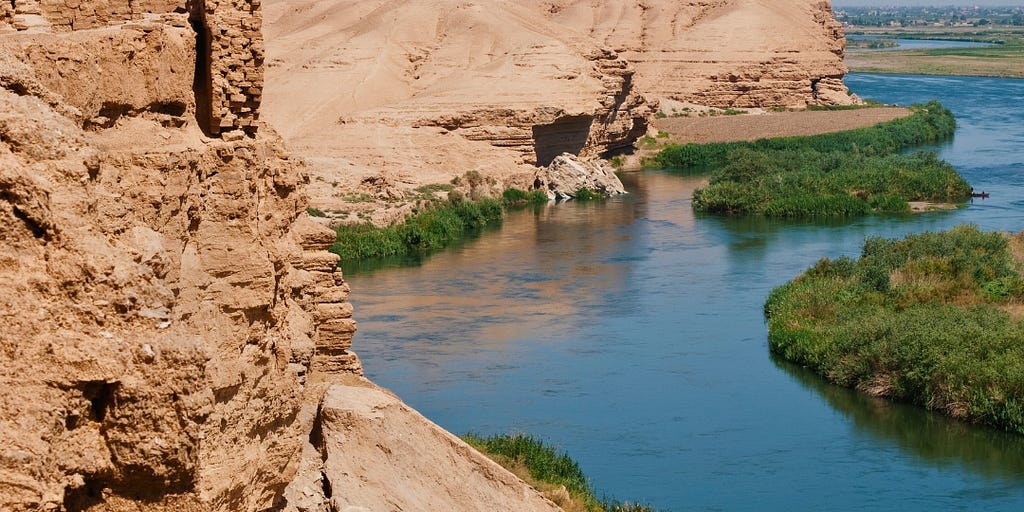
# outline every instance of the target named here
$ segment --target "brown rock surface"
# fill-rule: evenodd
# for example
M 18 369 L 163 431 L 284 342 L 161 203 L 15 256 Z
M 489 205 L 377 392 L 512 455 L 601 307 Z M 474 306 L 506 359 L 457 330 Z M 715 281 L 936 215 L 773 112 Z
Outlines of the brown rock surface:
M 442 510 L 447 511 L 533 511 L 556 512 L 561 510 L 518 478 L 404 404 L 396 397 L 365 382 L 355 381 L 347 385 L 337 384 L 329 387 L 320 408 L 317 429 L 313 438 L 316 449 L 307 452 L 309 464 L 321 467 L 324 481 L 312 481 L 289 491 L 304 496 L 314 496 L 326 489 L 330 491 L 329 501 L 334 511 Z
M 417 0 L 409 2 L 334 0 L 270 0 L 266 6 L 268 57 L 266 114 L 292 148 L 311 163 L 313 204 L 339 219 L 356 220 L 356 214 L 387 224 L 414 206 L 417 186 L 445 182 L 474 170 L 506 186 L 528 187 L 535 165 L 545 165 L 563 151 L 586 157 L 629 145 L 646 127 L 643 119 L 658 102 L 644 103 L 636 93 L 658 100 L 667 114 L 688 104 L 730 107 L 796 106 L 856 102 L 842 83 L 844 38 L 826 0 L 717 0 L 682 2 L 645 2 L 558 0 L 504 1 Z M 360 184 L 388 182 L 385 198 Z
M 681 2 L 625 2 L 617 0 L 532 0 L 527 3 L 554 21 L 588 35 L 616 51 L 635 67 L 637 92 L 653 99 L 664 99 L 718 107 L 737 107 L 800 106 L 808 104 L 847 104 L 853 102 L 841 80 L 847 71 L 842 62 L 845 40 L 841 25 L 833 18 L 828 0 L 700 0 Z

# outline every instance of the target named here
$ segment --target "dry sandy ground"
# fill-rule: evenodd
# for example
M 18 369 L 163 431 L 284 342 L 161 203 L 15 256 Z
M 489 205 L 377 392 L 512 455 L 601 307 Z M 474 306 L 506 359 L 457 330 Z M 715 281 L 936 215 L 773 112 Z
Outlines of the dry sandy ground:
M 802 136 L 861 128 L 909 115 L 909 109 L 898 107 L 881 107 L 850 110 L 824 111 L 802 111 L 771 113 L 762 115 L 751 114 L 708 117 L 677 117 L 658 119 L 653 123 L 656 129 L 671 134 L 665 141 L 672 143 L 694 143 L 725 142 L 787 136 Z

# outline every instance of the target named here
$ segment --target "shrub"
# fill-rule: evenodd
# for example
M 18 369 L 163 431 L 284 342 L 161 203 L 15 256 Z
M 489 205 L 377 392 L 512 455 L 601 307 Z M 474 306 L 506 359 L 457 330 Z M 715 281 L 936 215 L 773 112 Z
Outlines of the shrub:
M 544 192 L 539 190 L 525 191 L 515 188 L 509 188 L 504 191 L 502 197 L 502 205 L 509 208 L 535 204 L 543 204 L 549 201 L 548 197 Z
M 438 203 L 407 217 L 404 222 L 384 227 L 375 227 L 371 223 L 335 226 L 337 237 L 330 250 L 341 257 L 341 262 L 347 262 L 398 256 L 425 255 L 445 247 L 463 238 L 478 233 L 487 227 L 498 224 L 503 220 L 505 208 L 547 203 L 548 197 L 541 191 L 526 192 L 515 188 L 504 191 L 501 202 L 490 198 L 467 202 L 458 190 L 451 190 L 448 202 Z M 465 180 L 477 179 L 471 174 L 466 173 Z
M 584 187 L 584 188 L 577 189 L 573 195 L 573 199 L 577 201 L 591 201 L 599 199 L 602 197 L 601 195 L 588 188 Z
M 424 254 L 440 249 L 471 233 L 477 232 L 486 226 L 500 222 L 503 214 L 501 204 L 492 198 L 478 201 L 450 201 L 443 205 L 430 208 L 406 218 L 404 223 L 379 228 L 369 224 L 339 226 L 334 229 L 338 236 L 330 251 L 340 255 L 343 261 L 361 260 L 403 255 Z

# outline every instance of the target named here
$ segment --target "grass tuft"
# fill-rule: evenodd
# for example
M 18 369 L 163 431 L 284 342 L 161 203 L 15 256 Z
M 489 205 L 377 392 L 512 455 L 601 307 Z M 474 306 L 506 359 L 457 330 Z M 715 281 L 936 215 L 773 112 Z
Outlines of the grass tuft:
M 330 251 L 341 256 L 341 263 L 402 256 L 422 256 L 446 247 L 457 241 L 478 233 L 487 227 L 500 224 L 504 216 L 504 210 L 547 203 L 548 197 L 541 191 L 524 191 L 517 189 L 506 189 L 501 201 L 487 198 L 476 201 L 466 201 L 454 190 L 450 192 L 448 201 L 438 203 L 407 217 L 404 222 L 384 227 L 378 227 L 371 224 L 348 224 L 335 227 L 337 238 Z M 467 173 L 468 179 L 474 179 Z
M 463 440 L 496 462 L 515 473 L 567 511 L 606 512 L 651 512 L 655 510 L 648 506 L 619 501 L 607 498 L 598 499 L 579 465 L 566 454 L 535 437 L 525 434 L 508 434 L 485 437 L 472 433 L 462 436 Z

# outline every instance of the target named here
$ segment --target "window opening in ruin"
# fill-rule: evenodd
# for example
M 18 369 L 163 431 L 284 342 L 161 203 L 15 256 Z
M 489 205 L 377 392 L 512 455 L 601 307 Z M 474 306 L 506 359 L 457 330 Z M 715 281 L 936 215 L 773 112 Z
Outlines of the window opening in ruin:
M 819 95 L 818 87 L 820 80 L 821 79 L 811 79 L 811 88 L 812 98 L 815 100 L 819 99 L 818 98 L 818 93 Z
M 205 0 L 192 0 L 189 10 L 189 21 L 196 35 L 196 57 L 193 90 L 196 106 L 196 120 L 202 131 L 208 136 L 217 134 L 218 128 L 213 121 L 212 108 L 212 82 L 211 67 L 212 54 L 211 41 L 212 37 L 206 19 Z
M 85 383 L 82 389 L 83 394 L 90 403 L 90 408 L 93 420 L 102 423 L 104 420 L 108 410 L 113 404 L 115 392 L 119 384 L 115 382 L 111 383 L 99 381 Z

